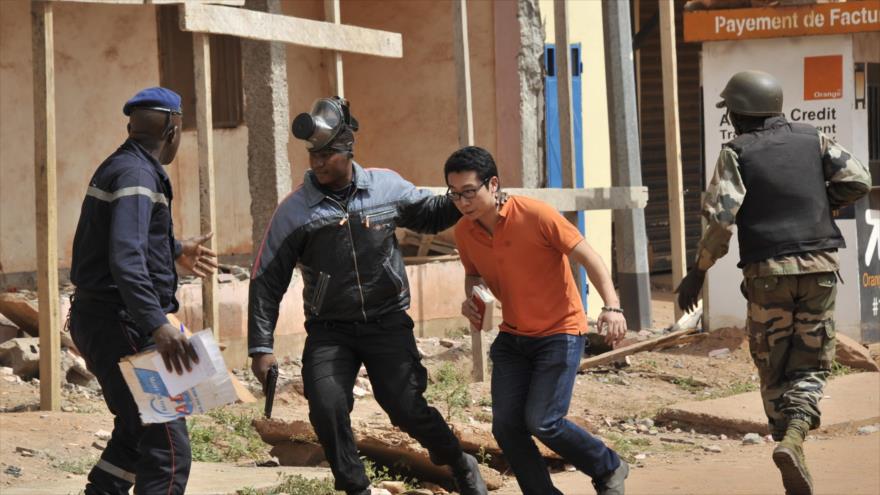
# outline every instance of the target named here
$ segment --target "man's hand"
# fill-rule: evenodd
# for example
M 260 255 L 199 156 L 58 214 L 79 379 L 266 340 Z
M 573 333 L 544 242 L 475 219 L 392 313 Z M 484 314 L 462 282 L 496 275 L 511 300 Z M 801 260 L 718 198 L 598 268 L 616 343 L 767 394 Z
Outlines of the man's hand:
M 255 376 L 264 388 L 267 374 L 271 366 L 276 363 L 276 359 L 273 353 L 258 353 L 253 355 L 251 367 L 252 371 Z
M 625 318 L 623 314 L 615 311 L 602 311 L 599 316 L 597 322 L 597 327 L 600 333 L 604 334 L 604 338 L 606 343 L 613 347 L 625 337 L 627 327 Z
M 467 318 L 471 324 L 471 329 L 475 331 L 480 331 L 482 327 L 482 316 L 479 311 L 478 308 L 472 299 L 468 298 L 462 303 L 461 310 L 461 314 Z
M 677 301 L 679 308 L 690 313 L 696 308 L 704 281 L 706 272 L 695 267 L 688 272 L 674 292 L 679 294 Z
M 152 336 L 158 351 L 162 357 L 166 368 L 170 372 L 174 371 L 182 376 L 184 368 L 188 373 L 192 368 L 191 362 L 198 363 L 199 359 L 192 345 L 186 337 L 179 329 L 168 323 L 167 323 L 154 330 Z
M 213 236 L 213 233 L 209 233 L 202 236 L 191 238 L 181 241 L 182 247 L 182 252 L 176 261 L 184 268 L 203 278 L 208 276 L 215 271 L 218 267 L 216 259 L 216 253 L 203 245 Z

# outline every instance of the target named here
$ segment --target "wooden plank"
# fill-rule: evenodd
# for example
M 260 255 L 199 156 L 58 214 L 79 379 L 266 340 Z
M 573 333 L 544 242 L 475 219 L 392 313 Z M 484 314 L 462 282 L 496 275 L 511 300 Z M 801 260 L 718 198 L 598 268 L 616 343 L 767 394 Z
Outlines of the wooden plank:
M 41 302 L 39 319 L 40 335 L 40 406 L 42 410 L 58 411 L 61 406 L 60 377 L 60 331 L 58 275 L 56 142 L 54 58 L 53 7 L 51 3 L 31 2 L 32 26 L 34 138 L 35 193 L 36 203 L 36 244 L 38 297 Z
M 183 13 L 181 17 L 181 30 L 214 34 L 222 34 L 263 41 L 276 41 L 301 46 L 392 58 L 402 58 L 402 36 L 398 33 L 346 25 L 336 25 L 332 23 L 227 7 L 204 5 L 182 4 Z
M 670 333 L 657 338 L 640 342 L 613 350 L 593 357 L 582 360 L 578 371 L 583 371 L 590 368 L 607 364 L 620 360 L 635 353 L 644 352 L 668 346 L 683 337 L 696 331 L 695 327 L 702 315 L 702 302 L 700 301 L 697 308 L 694 312 L 685 315 L 678 320 L 676 324 L 672 326 Z
M 331 86 L 335 89 L 334 94 L 344 99 L 344 88 L 343 67 L 342 54 L 337 51 L 328 53 L 329 61 L 328 65 L 330 68 L 329 74 Z M 341 17 L 340 4 L 339 0 L 324 0 L 325 16 L 325 20 L 336 25 L 341 25 Z
M 567 18 L 567 0 L 554 0 L 555 41 L 556 45 L 555 56 L 557 83 L 557 102 L 558 108 L 561 176 L 563 188 L 576 188 L 576 164 L 573 116 L 571 53 L 569 46 L 569 38 Z M 576 227 L 579 227 L 577 211 L 562 211 L 565 218 Z M 581 277 L 579 264 L 571 258 L 570 268 L 573 278 L 577 281 Z M 580 282 L 578 286 L 580 291 Z
M 573 115 L 571 74 L 571 53 L 569 47 L 569 41 L 567 17 L 567 0 L 554 0 L 554 20 L 555 26 L 557 93 L 559 120 L 561 169 L 563 188 L 576 188 L 575 177 L 575 144 L 573 132 Z
M 681 156 L 681 146 L 679 126 L 678 91 L 674 3 L 668 0 L 658 0 L 659 9 L 664 111 L 666 161 L 671 249 L 672 279 L 677 282 L 683 278 L 686 270 L 686 255 Z M 684 312 L 674 303 L 674 313 L 676 318 L 680 318 Z
M 217 252 L 217 244 L 214 161 L 213 156 L 213 123 L 211 93 L 210 36 L 206 34 L 196 33 L 193 37 L 196 113 L 198 148 L 200 207 L 200 228 L 203 235 L 213 231 L 214 235 L 207 243 L 207 247 Z M 215 272 L 202 280 L 203 328 L 212 328 L 215 340 L 220 341 L 219 326 L 219 294 L 217 273 Z
M 460 147 L 470 146 L 474 145 L 473 116 L 469 48 L 467 9 L 465 0 L 453 0 L 452 4 L 453 14 L 453 47 L 456 76 L 456 87 L 458 114 L 458 137 Z
M 505 188 L 504 191 L 511 195 L 519 195 L 533 198 L 545 202 L 560 211 L 581 211 L 614 209 L 612 210 L 640 209 L 646 207 L 648 196 L 648 189 L 643 186 L 629 186 L 627 187 L 589 188 L 575 189 L 553 188 Z M 436 194 L 444 194 L 448 188 L 442 187 L 424 187 Z

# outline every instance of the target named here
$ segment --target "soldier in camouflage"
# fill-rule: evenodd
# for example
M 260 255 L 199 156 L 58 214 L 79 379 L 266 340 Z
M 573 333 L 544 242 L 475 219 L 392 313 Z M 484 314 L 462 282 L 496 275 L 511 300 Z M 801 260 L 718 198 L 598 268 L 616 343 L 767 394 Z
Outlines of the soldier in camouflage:
M 802 443 L 808 431 L 820 425 L 819 401 L 833 360 L 836 340 L 833 316 L 839 263 L 837 249 L 846 246 L 832 216 L 832 211 L 856 201 L 869 191 L 871 182 L 867 168 L 831 138 L 809 125 L 789 123 L 782 114 L 782 88 L 772 75 L 757 71 L 746 71 L 735 74 L 724 89 L 718 107 L 725 107 L 738 137 L 723 146 L 702 209 L 708 225 L 700 241 L 696 263 L 676 290 L 680 308 L 690 310 L 696 305 L 707 269 L 727 253 L 733 226 L 737 226 L 743 276 L 741 289 L 748 302 L 749 349 L 759 373 L 763 403 L 773 438 L 779 442 L 772 456 L 781 473 L 787 494 L 812 494 L 812 482 L 803 454 Z

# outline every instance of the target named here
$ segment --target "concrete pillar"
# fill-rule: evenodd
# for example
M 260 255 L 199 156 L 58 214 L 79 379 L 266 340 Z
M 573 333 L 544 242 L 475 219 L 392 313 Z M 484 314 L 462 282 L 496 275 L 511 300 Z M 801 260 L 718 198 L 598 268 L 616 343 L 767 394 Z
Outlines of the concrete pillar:
M 612 172 L 612 186 L 642 186 L 635 79 L 633 63 L 630 14 L 630 2 L 609 1 L 602 3 L 604 31 L 607 89 L 609 108 L 609 120 Z M 621 304 L 626 316 L 628 327 L 637 330 L 649 328 L 652 324 L 649 270 L 647 259 L 647 240 L 643 209 L 615 210 L 613 214 L 617 275 Z
M 543 187 L 544 178 L 544 134 L 542 126 L 544 119 L 544 78 L 542 64 L 544 49 L 544 30 L 541 21 L 538 0 L 518 0 L 517 17 L 520 29 L 520 47 L 517 57 L 517 66 L 520 83 L 520 96 L 519 100 L 521 121 L 520 138 L 522 165 L 522 187 L 529 188 Z
M 257 253 L 266 227 L 277 205 L 291 191 L 291 175 L 287 147 L 290 131 L 290 125 L 286 60 L 286 44 L 279 42 L 267 42 L 241 39 L 242 52 L 245 123 L 248 129 L 248 173 L 251 202 L 253 256 Z M 247 0 L 245 5 L 248 9 L 276 14 L 282 14 L 280 0 Z

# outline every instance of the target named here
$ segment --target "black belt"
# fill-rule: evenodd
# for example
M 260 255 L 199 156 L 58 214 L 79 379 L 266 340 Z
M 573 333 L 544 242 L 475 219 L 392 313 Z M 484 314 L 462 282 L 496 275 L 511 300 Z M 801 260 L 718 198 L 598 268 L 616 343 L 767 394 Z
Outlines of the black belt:
M 78 288 L 77 287 L 71 300 L 106 303 L 120 306 L 124 306 L 124 302 L 117 291 L 95 291 Z

